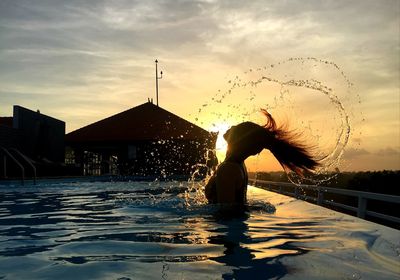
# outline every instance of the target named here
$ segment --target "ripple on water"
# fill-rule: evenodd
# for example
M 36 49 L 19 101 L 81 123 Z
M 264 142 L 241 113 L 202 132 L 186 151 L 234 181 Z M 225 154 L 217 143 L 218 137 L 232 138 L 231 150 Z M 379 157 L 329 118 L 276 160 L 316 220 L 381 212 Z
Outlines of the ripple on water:
M 207 279 L 218 275 L 225 278 L 254 279 L 258 272 L 268 278 L 289 277 L 293 268 L 303 261 L 305 270 L 313 264 L 337 265 L 338 259 L 347 263 L 346 277 L 360 272 L 351 270 L 351 266 L 370 271 L 384 267 L 390 272 L 395 270 L 395 260 L 399 256 L 386 251 L 396 252 L 396 245 L 381 239 L 378 232 L 369 232 L 361 228 L 355 231 L 352 219 L 339 219 L 334 216 L 291 216 L 284 215 L 276 209 L 290 205 L 300 206 L 291 199 L 281 200 L 281 207 L 262 200 L 262 191 L 256 196 L 252 188 L 249 189 L 249 212 L 245 215 L 221 216 L 215 206 L 185 203 L 184 186 L 171 188 L 171 183 L 165 183 L 166 192 L 162 194 L 163 184 L 151 185 L 139 183 L 137 190 L 134 183 L 120 183 L 113 187 L 107 183 L 103 192 L 101 183 L 92 183 L 96 186 L 86 185 L 74 190 L 61 191 L 59 186 L 52 192 L 49 186 L 42 192 L 0 192 L 0 202 L 4 196 L 13 203 L 0 204 L 0 212 L 10 213 L 0 218 L 0 277 L 7 279 L 69 279 L 78 273 L 87 279 L 116 279 L 126 277 L 133 279 L 160 279 L 163 275 L 171 279 Z M 71 203 L 76 197 L 80 203 Z M 34 204 L 25 204 L 28 200 Z

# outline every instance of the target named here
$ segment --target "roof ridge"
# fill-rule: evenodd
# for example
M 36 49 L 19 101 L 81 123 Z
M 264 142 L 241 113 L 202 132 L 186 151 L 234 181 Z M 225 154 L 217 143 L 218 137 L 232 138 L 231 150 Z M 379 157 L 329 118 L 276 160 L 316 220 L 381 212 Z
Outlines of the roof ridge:
M 193 140 L 201 138 L 208 138 L 213 136 L 213 134 L 204 129 L 173 113 L 150 102 L 147 102 L 142 104 L 105 118 L 71 132 L 67 134 L 67 141 L 131 141 L 157 139 L 180 139 Z
M 74 133 L 91 126 L 94 125 L 95 125 L 106 120 L 111 119 L 117 116 L 125 113 L 133 109 L 135 109 L 145 105 L 151 102 L 148 102 L 141 104 L 137 106 L 133 107 L 130 108 L 115 114 L 104 118 L 94 122 L 86 125 L 77 129 L 74 130 L 68 133 L 67 134 L 67 135 L 73 133 Z

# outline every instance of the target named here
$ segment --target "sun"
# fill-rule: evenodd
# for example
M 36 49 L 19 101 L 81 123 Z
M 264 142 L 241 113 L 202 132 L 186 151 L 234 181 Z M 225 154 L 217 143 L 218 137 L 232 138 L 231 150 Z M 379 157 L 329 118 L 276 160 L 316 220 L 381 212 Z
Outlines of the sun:
M 211 129 L 214 132 L 218 132 L 218 137 L 216 143 L 216 154 L 219 161 L 220 162 L 224 160 L 225 158 L 227 148 L 227 144 L 223 136 L 225 133 L 232 125 L 228 123 L 217 123 L 213 125 Z

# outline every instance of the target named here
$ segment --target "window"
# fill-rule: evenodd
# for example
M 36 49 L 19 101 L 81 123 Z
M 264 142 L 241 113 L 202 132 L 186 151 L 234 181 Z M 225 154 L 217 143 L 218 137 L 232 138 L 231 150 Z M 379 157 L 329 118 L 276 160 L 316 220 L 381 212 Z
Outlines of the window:
M 84 175 L 100 175 L 101 173 L 101 155 L 93 152 L 88 151 L 84 151 Z
M 75 154 L 74 150 L 69 147 L 68 146 L 65 150 L 65 164 L 70 165 L 76 164 L 75 163 Z

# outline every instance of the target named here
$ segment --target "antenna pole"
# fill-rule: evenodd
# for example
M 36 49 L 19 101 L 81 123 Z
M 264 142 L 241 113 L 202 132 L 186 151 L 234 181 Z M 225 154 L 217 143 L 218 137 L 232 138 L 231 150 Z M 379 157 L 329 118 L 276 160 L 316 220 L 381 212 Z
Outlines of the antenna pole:
M 157 59 L 155 60 L 156 66 L 156 105 L 159 106 L 158 89 L 158 80 L 161 79 L 162 79 L 162 75 L 163 73 L 161 70 L 160 75 L 159 77 L 158 72 L 158 61 Z

